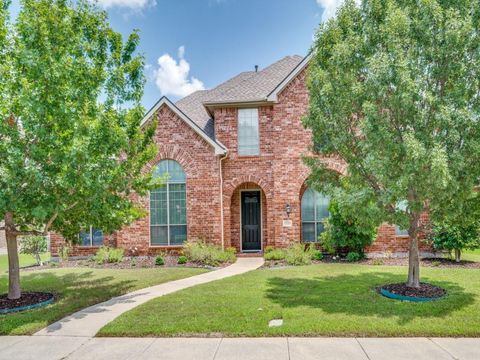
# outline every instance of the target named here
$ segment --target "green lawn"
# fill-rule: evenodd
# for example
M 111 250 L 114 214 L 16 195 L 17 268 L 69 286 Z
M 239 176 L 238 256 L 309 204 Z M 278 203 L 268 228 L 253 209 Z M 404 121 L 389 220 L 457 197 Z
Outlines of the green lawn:
M 31 255 L 23 254 L 19 254 L 19 258 L 20 266 L 23 267 L 32 265 L 36 264 L 35 258 Z M 0 255 L 0 275 L 8 270 L 8 259 L 7 255 Z M 45 261 L 49 260 L 50 256 L 50 253 L 43 253 L 41 256 L 42 260 Z
M 480 262 L 480 249 L 476 249 L 478 250 L 464 250 L 466 251 L 462 252 L 461 257 L 462 260 L 467 260 L 471 261 Z
M 22 271 L 22 290 L 53 292 L 57 297 L 55 303 L 43 308 L 9 315 L 0 315 L 0 335 L 30 334 L 67 315 L 86 307 L 134 290 L 165 282 L 195 275 L 205 272 L 205 270 L 190 268 L 163 268 L 126 270 L 106 269 L 66 268 L 37 271 Z M 0 279 L 0 293 L 7 293 L 7 275 L 1 274 Z
M 333 336 L 480 336 L 480 271 L 473 269 L 422 268 L 422 279 L 446 288 L 449 293 L 446 298 L 428 303 L 417 303 L 401 302 L 381 297 L 374 288 L 383 284 L 405 281 L 407 267 L 357 265 L 353 264 L 320 264 L 309 266 L 258 270 L 242 275 L 191 288 L 153 300 L 126 313 L 101 329 L 99 336 L 178 336 L 205 335 L 248 336 L 318 335 Z M 268 328 L 268 321 L 276 318 L 281 318 L 285 321 L 282 327 Z

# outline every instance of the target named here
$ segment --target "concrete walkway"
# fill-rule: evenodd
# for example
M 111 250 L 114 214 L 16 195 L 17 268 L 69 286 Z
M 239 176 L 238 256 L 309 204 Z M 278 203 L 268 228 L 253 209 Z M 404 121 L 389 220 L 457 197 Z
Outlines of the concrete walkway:
M 86 308 L 62 319 L 37 332 L 34 336 L 49 336 L 92 337 L 105 325 L 110 322 L 123 313 L 154 298 L 175 292 L 183 289 L 240 274 L 259 268 L 264 262 L 263 258 L 256 257 L 254 258 L 238 258 L 235 263 L 227 267 L 214 271 L 191 277 L 165 283 L 147 288 L 142 289 L 120 296 L 99 304 Z
M 448 360 L 456 359 L 469 360 L 480 360 L 480 339 L 464 338 L 460 339 L 446 338 L 104 338 L 31 336 L 32 337 L 0 337 L 0 359 L 11 360 L 54 360 L 59 359 L 104 360 L 151 359 L 174 360 L 286 360 L 311 360 L 315 359 L 330 360 Z

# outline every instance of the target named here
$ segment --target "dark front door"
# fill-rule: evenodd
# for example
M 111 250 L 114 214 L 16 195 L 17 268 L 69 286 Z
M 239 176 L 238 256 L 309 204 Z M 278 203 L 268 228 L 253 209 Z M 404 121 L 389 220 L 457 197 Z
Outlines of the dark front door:
M 260 191 L 241 191 L 241 222 L 242 244 L 242 251 L 261 251 L 261 204 Z

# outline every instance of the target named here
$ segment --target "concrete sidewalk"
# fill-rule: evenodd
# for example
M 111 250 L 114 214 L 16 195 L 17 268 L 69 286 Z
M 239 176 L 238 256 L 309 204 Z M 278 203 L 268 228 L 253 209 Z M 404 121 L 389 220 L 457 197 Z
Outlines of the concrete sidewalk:
M 425 359 L 440 360 L 446 359 L 480 360 L 480 339 L 464 338 L 457 339 L 449 338 L 98 338 L 76 337 L 31 336 L 29 337 L 0 337 L 0 359 L 11 360 L 45 360 L 66 359 L 113 360 L 144 359 L 181 360 L 237 360 L 309 360 L 313 359 L 338 360 L 421 360 Z
M 84 309 L 60 320 L 37 332 L 34 336 L 51 336 L 92 337 L 105 325 L 110 322 L 123 313 L 154 298 L 175 292 L 183 289 L 240 274 L 259 268 L 264 262 L 263 258 L 257 257 L 252 258 L 238 258 L 234 264 L 224 268 L 206 273 L 142 289 L 117 297 L 111 299 L 107 301 Z

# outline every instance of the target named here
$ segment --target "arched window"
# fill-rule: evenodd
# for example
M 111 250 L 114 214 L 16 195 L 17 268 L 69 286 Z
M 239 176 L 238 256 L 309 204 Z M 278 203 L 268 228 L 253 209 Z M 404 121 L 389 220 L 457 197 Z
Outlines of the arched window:
M 329 199 L 322 194 L 312 189 L 308 188 L 304 193 L 302 197 L 301 204 L 302 230 L 302 241 L 307 242 L 317 242 L 319 236 L 324 230 L 324 222 L 329 216 L 328 205 L 329 207 Z
M 181 245 L 186 241 L 187 237 L 186 206 L 186 176 L 180 164 L 173 160 L 163 160 L 159 162 L 154 173 L 155 177 L 164 176 L 167 172 L 168 176 L 165 185 L 150 192 L 150 235 L 151 245 L 163 246 L 170 245 Z

